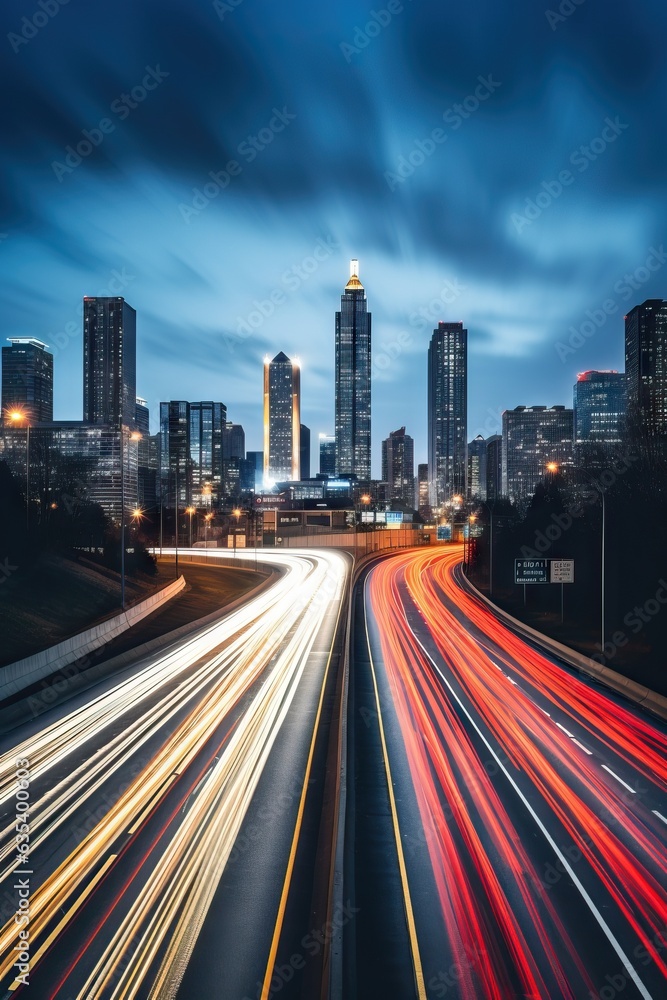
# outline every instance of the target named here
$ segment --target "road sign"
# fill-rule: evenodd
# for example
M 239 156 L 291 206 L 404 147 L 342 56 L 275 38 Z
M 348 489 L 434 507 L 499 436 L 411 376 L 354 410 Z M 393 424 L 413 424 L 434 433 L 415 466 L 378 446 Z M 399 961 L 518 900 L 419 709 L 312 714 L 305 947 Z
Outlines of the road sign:
M 569 584 L 574 583 L 574 559 L 550 559 L 550 583 Z
M 545 558 L 543 559 L 515 559 L 515 584 L 547 584 L 549 581 L 549 560 Z

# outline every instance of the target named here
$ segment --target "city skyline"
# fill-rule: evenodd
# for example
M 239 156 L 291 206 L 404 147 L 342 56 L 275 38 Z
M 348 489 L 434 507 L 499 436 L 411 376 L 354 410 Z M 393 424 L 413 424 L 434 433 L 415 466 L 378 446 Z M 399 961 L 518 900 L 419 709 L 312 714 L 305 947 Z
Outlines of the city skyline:
M 314 433 L 333 431 L 333 405 L 322 392 L 334 376 L 329 320 L 348 258 L 359 256 L 375 310 L 374 474 L 379 474 L 381 439 L 404 422 L 425 457 L 426 419 L 413 420 L 426 384 L 420 355 L 436 322 L 465 320 L 470 333 L 469 432 L 482 432 L 503 405 L 567 404 L 577 370 L 623 368 L 623 314 L 631 303 L 662 294 L 666 211 L 655 164 L 663 161 L 659 116 L 666 72 L 658 41 L 667 13 L 655 2 L 628 32 L 626 15 L 586 4 L 560 23 L 527 6 L 502 13 L 480 0 L 474 15 L 434 8 L 427 19 L 410 3 L 379 33 L 358 46 L 373 6 L 320 12 L 297 1 L 298 33 L 283 32 L 284 12 L 263 1 L 238 5 L 223 17 L 208 0 L 183 10 L 171 0 L 145 15 L 128 4 L 77 11 L 68 4 L 28 41 L 21 36 L 22 8 L 10 2 L 0 14 L 9 41 L 3 80 L 19 96 L 7 110 L 7 127 L 15 139 L 0 152 L 7 183 L 0 206 L 1 291 L 7 335 L 35 337 L 59 350 L 55 410 L 65 420 L 80 415 L 81 301 L 84 295 L 125 295 L 140 314 L 137 388 L 156 413 L 158 401 L 173 398 L 222 398 L 246 428 L 251 444 L 261 446 L 261 416 L 253 410 L 257 365 L 275 343 L 303 359 L 304 412 Z M 79 59 L 93 37 L 107 40 L 102 63 Z M 434 46 L 445 37 L 453 55 L 441 61 Z M 224 177 L 233 159 L 241 171 Z M 480 38 L 476 23 L 492 25 Z M 399 389 L 403 412 L 393 412 Z
M 468 418 L 467 443 L 481 435 L 484 439 L 502 431 L 502 414 L 507 410 L 514 409 L 518 406 L 545 406 L 549 408 L 556 406 L 570 407 L 572 403 L 572 392 L 581 376 L 588 373 L 578 370 L 573 372 L 568 391 L 565 395 L 565 402 L 541 403 L 534 402 L 529 404 L 525 402 L 526 394 L 523 395 L 523 401 L 519 403 L 501 402 L 497 413 L 488 407 L 482 423 L 476 425 Z M 85 415 L 85 396 L 88 377 L 85 368 L 86 320 L 86 309 L 90 310 L 95 302 L 123 302 L 123 307 L 132 318 L 133 325 L 137 323 L 138 311 L 121 296 L 110 296 L 100 297 L 84 296 L 82 303 L 82 316 L 83 332 L 82 343 L 84 347 L 82 365 L 84 369 L 82 411 Z M 415 441 L 415 462 L 428 455 L 428 445 L 427 436 L 423 437 L 422 445 L 418 448 L 416 442 L 420 439 L 419 424 L 428 425 L 428 414 L 426 406 L 422 405 L 416 413 L 412 412 L 408 426 Z M 246 421 L 243 426 L 250 429 L 250 441 L 254 443 L 257 437 L 262 444 L 264 438 L 264 419 L 261 415 L 259 430 L 253 430 L 256 423 L 256 410 L 262 411 L 262 407 L 256 408 L 253 403 L 246 401 L 234 406 L 235 413 L 246 412 Z M 639 301 L 631 300 L 628 306 L 628 313 L 622 317 L 623 328 L 618 337 L 620 349 L 625 360 L 627 348 L 628 317 L 631 317 L 649 301 L 656 306 L 664 303 L 662 298 L 657 296 L 651 299 Z M 382 462 L 382 442 L 389 431 L 378 429 L 371 439 L 372 455 L 372 470 L 376 479 L 380 477 Z M 151 434 L 158 434 L 160 429 L 159 408 L 166 398 L 163 394 L 151 403 L 143 398 L 144 405 L 148 408 Z M 49 354 L 56 360 L 60 358 L 61 353 L 58 349 L 29 337 L 7 337 L 7 343 L 40 343 L 43 352 Z M 311 467 L 316 468 L 319 462 L 319 448 L 316 436 L 312 440 Z M 576 356 L 578 341 L 573 340 L 574 333 L 570 339 L 573 343 L 560 342 L 560 347 Z M 58 399 L 58 381 L 59 371 L 58 364 L 53 364 L 53 398 Z M 82 415 L 65 416 L 58 412 L 54 403 L 54 417 L 55 421 L 80 420 Z M 371 384 L 375 386 L 374 401 L 377 394 L 378 371 L 374 359 L 371 368 Z M 220 394 L 229 399 L 233 394 L 227 391 L 233 384 L 226 380 Z M 136 393 L 138 393 L 142 378 L 142 373 L 137 359 L 136 382 Z M 475 379 L 468 378 L 468 399 L 474 393 Z M 136 338 L 136 354 L 139 358 L 141 338 L 134 329 L 133 333 Z M 616 369 L 603 369 L 599 364 L 588 371 L 616 371 Z M 587 329 L 580 337 L 580 341 L 592 336 Z M 430 339 L 437 330 L 437 326 L 428 331 Z M 425 341 L 424 356 L 428 355 L 429 344 Z M 353 259 L 352 264 L 358 273 L 358 260 Z M 331 386 L 329 391 L 334 399 L 335 386 Z M 328 434 L 329 430 L 317 430 L 317 434 Z M 425 383 L 428 383 L 427 370 L 424 365 Z M 589 322 L 590 327 L 595 328 L 594 317 Z M 304 367 L 299 354 L 299 367 Z M 624 375 L 624 368 L 621 362 L 620 371 Z M 440 321 L 439 325 L 443 323 L 454 326 L 446 321 Z M 335 419 L 331 419 L 331 427 L 335 425 Z M 181 393 L 179 398 L 185 398 L 186 394 Z M 416 426 L 418 432 L 412 433 Z M 141 316 L 138 323 L 141 328 Z M 373 360 L 377 354 L 373 351 Z M 129 403 L 130 393 L 127 402 L 131 411 Z M 81 373 L 78 380 L 81 384 Z M 75 335 L 71 331 L 70 338 Z M 4 352 L 10 350 L 3 347 Z M 380 457 L 375 458 L 378 451 Z M 421 354 L 418 359 L 423 361 Z M 479 376 L 477 369 L 474 374 Z

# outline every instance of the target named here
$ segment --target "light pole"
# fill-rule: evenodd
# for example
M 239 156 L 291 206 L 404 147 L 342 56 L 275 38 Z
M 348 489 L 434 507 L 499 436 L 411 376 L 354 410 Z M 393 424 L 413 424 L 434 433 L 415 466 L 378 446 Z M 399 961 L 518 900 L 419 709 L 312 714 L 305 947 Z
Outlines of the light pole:
M 237 536 L 239 520 L 242 512 L 239 508 L 235 508 L 232 512 L 233 516 L 236 518 L 236 528 L 234 534 L 234 543 L 233 547 L 234 551 L 234 558 L 236 558 Z
M 175 471 L 175 570 L 176 578 L 178 578 L 178 517 L 179 497 L 178 474 L 178 455 L 176 456 Z
M 192 517 L 195 512 L 195 508 L 192 506 L 188 506 L 185 511 L 189 516 L 189 544 L 190 550 L 192 547 Z
M 120 435 L 120 452 L 121 474 L 121 608 L 125 611 L 125 479 L 124 475 L 125 461 L 125 429 L 121 420 Z M 137 441 L 141 439 L 141 433 L 134 431 L 130 433 L 128 441 Z
M 30 423 L 27 415 L 23 410 L 15 409 L 9 412 L 9 419 L 15 425 L 25 424 L 26 430 L 26 532 L 29 532 L 29 492 L 30 480 L 29 476 L 30 466 Z
M 211 511 L 205 515 L 204 519 L 205 525 L 205 550 L 207 554 L 208 545 L 207 540 L 208 529 L 210 521 L 213 519 L 213 515 Z

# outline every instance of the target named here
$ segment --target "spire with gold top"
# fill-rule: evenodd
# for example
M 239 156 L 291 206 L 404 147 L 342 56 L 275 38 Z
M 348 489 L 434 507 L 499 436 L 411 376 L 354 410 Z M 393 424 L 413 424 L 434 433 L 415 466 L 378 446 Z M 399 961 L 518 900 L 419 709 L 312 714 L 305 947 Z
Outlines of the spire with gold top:
M 359 265 L 358 260 L 354 259 L 350 261 L 350 277 L 344 291 L 364 290 L 364 287 L 360 281 L 358 275 Z

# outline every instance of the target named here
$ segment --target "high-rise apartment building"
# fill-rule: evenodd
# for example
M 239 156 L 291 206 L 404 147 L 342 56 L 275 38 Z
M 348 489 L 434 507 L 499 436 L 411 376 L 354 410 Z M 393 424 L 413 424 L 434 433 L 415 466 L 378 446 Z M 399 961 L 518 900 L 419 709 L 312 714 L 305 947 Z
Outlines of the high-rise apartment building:
M 321 433 L 319 435 L 319 474 L 334 477 L 336 473 L 336 444 L 335 437 Z
M 246 459 L 246 450 L 245 431 L 242 425 L 227 421 L 226 425 L 223 430 L 222 449 L 222 495 L 225 500 L 238 501 L 249 481 L 249 472 L 244 466 Z
M 416 499 L 418 512 L 425 521 L 430 521 L 432 517 L 432 511 L 430 503 L 430 496 L 428 472 L 428 463 L 422 463 L 418 465 L 417 488 L 417 495 Z
M 225 403 L 211 401 L 198 401 L 189 403 L 189 452 L 191 464 L 191 503 L 197 506 L 212 508 L 218 506 L 222 498 L 223 474 L 223 438 L 227 422 L 227 413 Z
M 467 483 L 468 497 L 486 500 L 487 485 L 486 480 L 487 448 L 487 444 L 482 435 L 478 435 L 468 445 L 468 474 Z
M 466 496 L 467 450 L 467 331 L 461 322 L 440 322 L 433 333 L 428 352 L 428 459 L 431 488 L 431 505 L 437 509 L 456 495 Z
M 624 430 L 627 400 L 627 383 L 625 374 L 613 370 L 599 371 L 592 370 L 578 374 L 573 393 L 575 460 L 578 464 L 616 448 L 621 444 Z
M 486 440 L 486 501 L 492 501 L 496 500 L 503 495 L 502 479 L 502 435 L 498 434 L 494 434 L 489 436 Z
M 300 480 L 300 373 L 299 362 L 291 360 L 281 351 L 271 361 L 267 356 L 264 363 L 264 481 L 267 488 L 276 482 Z
M 535 406 L 529 407 L 519 406 L 503 413 L 502 448 L 502 460 L 503 494 L 517 504 L 526 504 L 532 496 L 539 482 L 547 476 L 552 462 L 560 472 L 573 465 L 573 410 L 560 406 Z
M 390 433 L 389 437 L 382 441 L 382 481 L 387 483 L 390 502 L 398 501 L 406 506 L 414 509 L 415 497 L 414 456 L 414 445 L 413 438 L 406 433 L 404 426 L 399 429 Z
M 13 411 L 20 412 L 24 421 L 28 423 L 49 422 L 53 420 L 53 356 L 42 342 L 33 338 L 8 338 L 11 347 L 2 347 L 2 414 L 7 420 L 7 415 Z
M 85 297 L 83 301 L 84 401 L 84 423 L 104 425 L 116 430 L 123 426 L 134 428 L 136 415 L 136 311 L 121 297 Z
M 352 260 L 350 276 L 341 298 L 341 307 L 335 318 L 335 417 L 336 475 L 343 477 L 355 476 L 361 480 L 371 479 L 371 315 L 368 311 L 365 290 L 358 277 L 358 261 Z
M 311 447 L 311 437 L 310 430 L 306 425 L 300 424 L 300 479 L 305 480 L 309 479 L 311 474 L 311 463 L 310 459 Z
M 632 309 L 625 318 L 625 363 L 627 382 L 628 415 L 635 426 L 650 438 L 667 438 L 667 300 L 650 299 Z
M 192 471 L 190 455 L 190 402 L 182 401 L 160 402 L 160 486 L 163 505 L 173 508 L 177 501 L 179 507 L 187 506 L 191 503 L 192 489 Z

